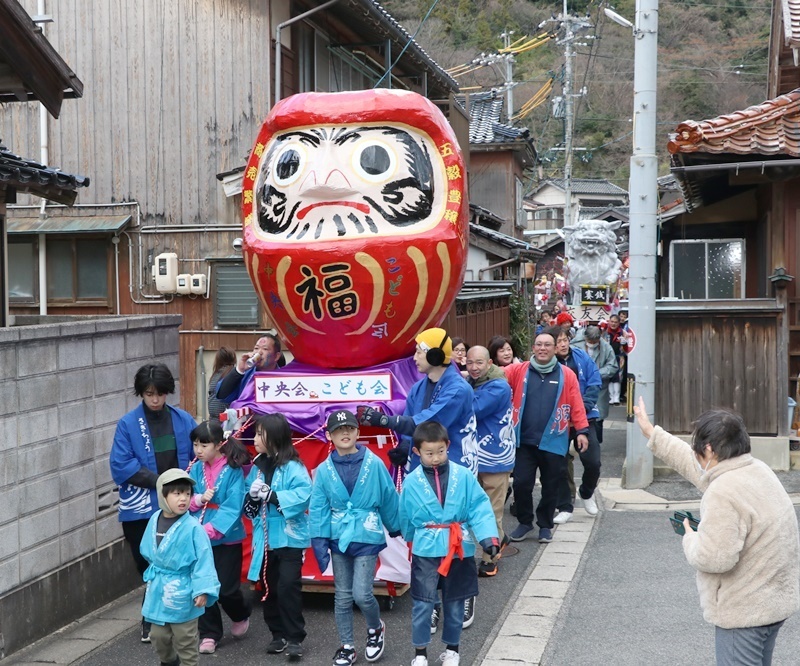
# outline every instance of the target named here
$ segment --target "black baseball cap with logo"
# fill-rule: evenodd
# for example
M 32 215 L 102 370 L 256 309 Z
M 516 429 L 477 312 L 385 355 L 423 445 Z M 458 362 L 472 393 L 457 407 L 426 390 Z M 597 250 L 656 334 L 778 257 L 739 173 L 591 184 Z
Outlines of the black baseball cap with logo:
M 348 426 L 358 428 L 358 423 L 354 414 L 347 410 L 337 410 L 329 415 L 326 427 L 328 432 L 332 432 L 338 428 L 344 426 Z

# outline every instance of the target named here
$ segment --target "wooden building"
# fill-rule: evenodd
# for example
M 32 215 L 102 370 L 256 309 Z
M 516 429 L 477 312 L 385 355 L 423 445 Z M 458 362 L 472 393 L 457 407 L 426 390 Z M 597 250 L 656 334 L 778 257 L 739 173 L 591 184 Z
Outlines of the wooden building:
M 66 171 L 90 175 L 92 183 L 72 206 L 40 206 L 38 200 L 21 195 L 8 212 L 9 241 L 15 274 L 26 286 L 9 294 L 12 315 L 181 314 L 182 406 L 198 416 L 205 416 L 205 388 L 215 350 L 223 343 L 238 350 L 251 349 L 257 331 L 270 328 L 233 241 L 241 235 L 240 200 L 234 182 L 246 161 L 258 131 L 275 98 L 275 67 L 279 59 L 281 97 L 297 92 L 352 90 L 379 86 L 413 90 L 434 100 L 448 117 L 462 145 L 467 146 L 468 120 L 452 96 L 458 85 L 375 0 L 342 0 L 320 4 L 308 1 L 259 3 L 245 0 L 154 0 L 144 3 L 110 3 L 100 0 L 73 3 L 46 1 L 46 11 L 54 19 L 46 28 L 47 37 L 64 58 L 80 69 L 87 95 L 82 104 L 63 108 L 59 124 L 48 123 L 43 132 L 51 160 Z M 23 103 L 0 108 L 0 136 L 21 155 L 38 154 L 40 130 L 37 106 Z M 156 289 L 152 266 L 162 253 L 176 253 L 180 274 L 203 276 L 205 292 L 187 295 L 163 294 Z M 37 12 L 37 0 L 21 1 L 29 14 Z M 275 54 L 276 32 L 280 34 L 280 53 Z

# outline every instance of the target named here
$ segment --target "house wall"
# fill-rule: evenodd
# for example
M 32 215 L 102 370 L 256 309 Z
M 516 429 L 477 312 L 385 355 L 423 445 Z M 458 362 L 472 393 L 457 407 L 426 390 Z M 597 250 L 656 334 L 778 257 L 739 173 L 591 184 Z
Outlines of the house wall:
M 178 360 L 178 316 L 171 315 L 56 322 L 0 329 L 0 478 L 0 596 L 0 631 L 7 655 L 142 584 L 123 540 L 117 517 L 118 492 L 110 476 L 108 460 L 117 420 L 139 402 L 131 390 L 134 374 L 146 362 L 165 362 L 176 377 L 178 389 L 170 402 L 180 401 L 180 380 Z
M 480 152 L 471 150 L 471 161 L 469 186 L 471 202 L 487 209 L 504 220 L 498 231 L 513 237 L 519 237 L 519 231 L 515 225 L 515 168 L 513 155 L 511 151 L 502 151 Z

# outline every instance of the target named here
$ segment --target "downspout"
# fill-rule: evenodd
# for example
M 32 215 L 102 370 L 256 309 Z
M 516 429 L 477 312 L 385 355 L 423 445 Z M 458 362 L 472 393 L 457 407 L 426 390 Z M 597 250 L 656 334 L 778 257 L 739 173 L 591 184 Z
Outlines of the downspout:
M 281 67 L 282 63 L 281 32 L 283 28 L 287 27 L 307 17 L 331 6 L 340 0 L 328 0 L 328 1 L 295 17 L 281 23 L 276 26 L 275 41 L 276 39 L 275 50 L 275 101 L 276 105 L 282 97 Z
M 44 316 L 48 315 L 47 304 L 47 279 L 46 256 L 46 238 L 44 233 L 39 233 L 38 238 L 38 256 L 39 296 L 39 316 Z M 46 167 L 49 163 L 48 124 L 48 111 L 40 101 L 39 106 L 40 161 Z M 37 0 L 37 11 L 39 16 L 44 16 L 46 12 L 45 0 Z M 42 197 L 39 216 L 43 221 L 46 217 L 46 199 Z M 39 28 L 43 38 L 46 38 L 44 24 L 40 24 Z

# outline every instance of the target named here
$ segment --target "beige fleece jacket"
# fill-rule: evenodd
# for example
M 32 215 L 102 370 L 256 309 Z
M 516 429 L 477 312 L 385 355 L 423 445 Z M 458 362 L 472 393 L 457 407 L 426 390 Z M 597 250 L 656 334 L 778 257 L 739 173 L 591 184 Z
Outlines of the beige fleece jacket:
M 800 608 L 800 542 L 798 538 L 798 521 L 791 501 L 777 477 L 767 465 L 748 454 L 722 461 L 701 476 L 691 446 L 657 426 L 648 444 L 654 454 L 700 489 L 703 494 L 700 507 L 701 519 L 697 533 L 690 529 L 683 538 L 683 549 L 689 564 L 695 568 L 701 607 L 706 621 L 724 629 L 762 626 L 786 619 Z

